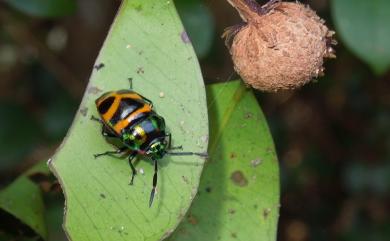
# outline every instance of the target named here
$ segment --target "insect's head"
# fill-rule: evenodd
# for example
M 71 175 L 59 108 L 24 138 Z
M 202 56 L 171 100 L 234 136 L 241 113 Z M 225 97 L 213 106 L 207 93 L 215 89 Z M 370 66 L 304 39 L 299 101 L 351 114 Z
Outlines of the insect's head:
M 167 142 L 164 140 L 158 140 L 154 142 L 149 146 L 149 147 L 145 153 L 153 159 L 159 159 L 163 158 L 163 157 L 166 153 L 167 146 Z

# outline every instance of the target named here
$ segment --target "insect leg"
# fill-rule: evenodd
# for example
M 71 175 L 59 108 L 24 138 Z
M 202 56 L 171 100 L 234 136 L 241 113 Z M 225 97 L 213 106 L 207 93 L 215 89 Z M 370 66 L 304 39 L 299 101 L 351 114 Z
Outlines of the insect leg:
M 103 121 L 100 119 L 92 115 L 91 116 L 90 120 L 92 120 L 100 123 L 103 124 Z
M 133 78 L 129 77 L 131 78 L 128 78 L 130 90 L 134 89 L 133 88 L 133 83 L 132 82 Z
M 114 138 L 117 137 L 111 130 L 107 128 L 107 127 L 102 120 L 92 115 L 91 114 L 91 118 L 90 119 L 94 121 L 99 122 L 102 126 L 101 134 L 106 137 L 110 137 Z
M 172 147 L 171 142 L 172 144 L 172 137 L 171 133 L 170 133 L 165 136 L 169 139 L 167 140 L 168 144 L 168 147 L 166 147 L 170 150 L 180 149 L 181 150 L 183 149 L 181 145 L 180 146 Z
M 131 168 L 132 172 L 132 174 L 131 179 L 129 185 L 133 185 L 133 181 L 135 176 L 137 173 L 137 172 L 132 162 L 136 156 L 137 154 L 137 152 L 133 151 L 135 152 L 132 152 L 129 156 L 129 164 Z
M 117 135 L 112 132 L 114 131 L 112 131 L 106 127 L 107 126 L 103 124 L 102 127 L 102 128 L 101 132 L 103 136 L 111 138 L 118 138 L 118 136 Z
M 103 153 L 95 154 L 94 155 L 95 158 L 99 158 L 97 157 L 113 154 L 120 154 L 128 150 L 128 148 L 126 147 L 123 147 L 119 148 L 117 150 L 111 151 L 107 151 Z
M 149 208 L 150 208 L 153 202 L 156 188 L 157 184 L 158 174 L 157 176 L 158 171 L 157 160 L 153 160 L 154 162 L 154 168 L 153 185 L 152 190 L 150 196 L 149 204 Z

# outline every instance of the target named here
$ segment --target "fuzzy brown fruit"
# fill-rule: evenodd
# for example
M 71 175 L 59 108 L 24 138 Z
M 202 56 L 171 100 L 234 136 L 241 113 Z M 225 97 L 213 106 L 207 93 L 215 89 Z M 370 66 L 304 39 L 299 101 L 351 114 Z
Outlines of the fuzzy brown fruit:
M 245 82 L 254 88 L 265 91 L 276 91 L 286 89 L 294 89 L 307 83 L 312 79 L 323 75 L 323 58 L 335 58 L 335 53 L 331 46 L 337 43 L 333 39 L 334 32 L 330 30 L 324 25 L 324 21 L 317 16 L 315 12 L 305 5 L 294 2 L 282 2 L 273 0 L 262 6 L 258 5 L 254 0 L 228 0 L 239 12 L 246 24 L 228 28 L 223 35 L 228 43 L 231 37 L 233 40 L 230 50 L 236 70 Z

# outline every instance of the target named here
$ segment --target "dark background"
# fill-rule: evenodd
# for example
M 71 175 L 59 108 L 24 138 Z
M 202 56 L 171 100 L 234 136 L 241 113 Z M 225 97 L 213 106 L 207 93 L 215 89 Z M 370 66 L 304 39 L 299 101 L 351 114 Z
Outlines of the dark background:
M 374 75 L 370 68 L 349 51 L 340 40 L 336 47 L 337 59 L 326 63 L 326 75 L 315 83 L 311 83 L 296 91 L 274 94 L 256 93 L 268 120 L 279 157 L 281 170 L 281 207 L 278 236 L 278 240 L 294 241 L 313 240 L 390 240 L 389 198 L 390 174 L 390 91 L 389 73 L 380 76 Z M 120 2 L 111 0 L 82 0 L 77 2 L 77 8 L 70 16 L 51 18 L 35 17 L 17 10 L 5 3 L 0 4 L 0 188 L 4 187 L 21 173 L 40 160 L 47 160 L 54 152 L 67 132 L 81 99 L 95 60 Z M 232 79 L 233 67 L 229 54 L 220 36 L 225 28 L 240 22 L 240 18 L 233 8 L 224 0 L 186 1 L 175 1 L 179 11 L 197 51 L 206 83 L 223 82 Z M 65 240 L 59 227 L 62 220 L 62 196 L 51 196 L 47 202 L 49 217 L 54 228 L 51 232 L 51 240 Z M 327 23 L 330 28 L 335 28 L 330 15 L 330 2 L 326 0 L 306 1 Z

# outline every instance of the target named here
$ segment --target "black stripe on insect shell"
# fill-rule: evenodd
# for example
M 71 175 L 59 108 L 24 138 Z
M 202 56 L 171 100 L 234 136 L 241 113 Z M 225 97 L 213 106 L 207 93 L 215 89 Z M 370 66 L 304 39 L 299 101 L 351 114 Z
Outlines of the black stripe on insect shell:
M 115 97 L 113 96 L 109 97 L 108 98 L 103 100 L 98 107 L 98 109 L 99 113 L 103 115 L 104 114 L 109 110 L 115 100 Z
M 121 120 L 125 119 L 130 116 L 133 112 L 142 107 L 144 104 L 136 100 L 129 98 L 122 98 L 118 107 L 111 120 L 111 123 L 114 125 Z

